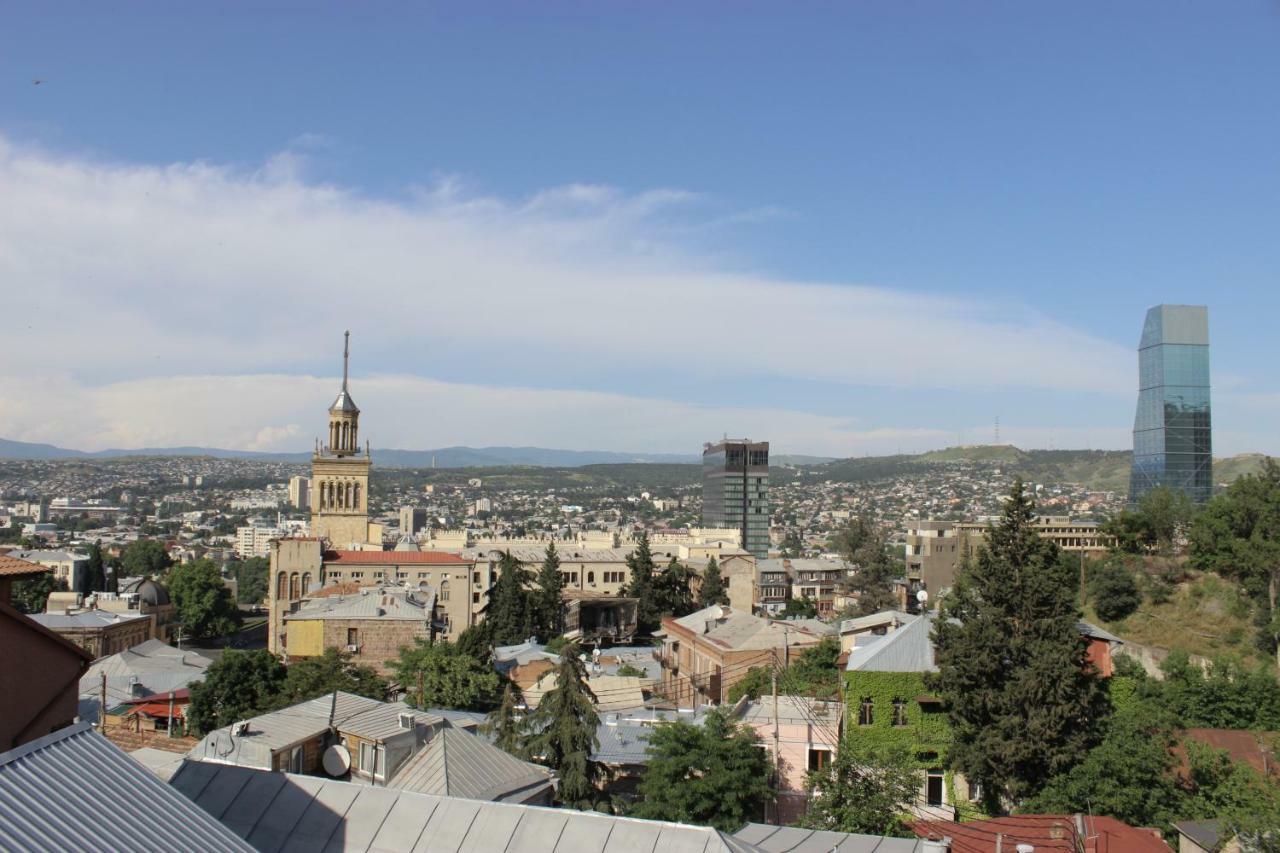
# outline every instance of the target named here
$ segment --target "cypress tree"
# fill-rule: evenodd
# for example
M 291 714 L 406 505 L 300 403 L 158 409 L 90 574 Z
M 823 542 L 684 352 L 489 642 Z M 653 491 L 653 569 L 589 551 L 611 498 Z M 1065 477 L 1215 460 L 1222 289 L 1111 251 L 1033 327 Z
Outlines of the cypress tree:
M 638 545 L 626 559 L 626 563 L 630 572 L 630 581 L 624 592 L 625 596 L 638 598 L 637 616 L 638 631 L 642 633 L 650 633 L 660 625 L 660 612 L 654 594 L 654 563 L 647 534 L 642 532 Z
M 515 756 L 524 758 L 525 727 L 518 713 L 517 706 L 520 701 L 520 690 L 512 681 L 508 681 L 504 687 L 501 704 L 489 714 L 482 728 L 483 733 L 492 735 L 494 745 Z
M 933 627 L 937 672 L 929 682 L 947 706 L 953 733 L 950 763 L 982 787 L 988 807 L 998 812 L 1034 796 L 1050 778 L 1070 768 L 1086 754 L 1094 742 L 1107 703 L 1098 674 L 1086 659 L 1087 640 L 1079 632 L 1073 572 L 1060 563 L 1057 545 L 1041 538 L 1033 528 L 1034 506 L 1020 479 L 1014 486 L 1000 521 L 988 530 L 985 545 L 971 564 L 963 568 Z
M 722 575 L 716 559 L 712 555 L 704 572 L 698 600 L 699 607 L 708 607 L 714 604 L 729 604 L 729 599 Z
M 105 591 L 107 585 L 104 558 L 100 544 L 96 542 L 90 548 L 87 569 L 87 575 L 88 591 L 93 592 Z
M 556 670 L 557 686 L 545 693 L 529 719 L 530 735 L 526 751 L 537 760 L 556 771 L 559 777 L 558 798 L 562 803 L 573 806 L 589 806 L 595 790 L 596 767 L 589 757 L 598 744 L 596 734 L 599 718 L 595 708 L 596 698 L 588 685 L 585 665 L 580 658 L 580 645 L 570 642 L 563 647 L 560 654 L 561 661 Z
M 679 562 L 677 558 L 672 557 L 668 565 L 654 580 L 653 587 L 658 613 L 663 616 L 669 615 L 679 617 L 692 613 L 696 606 L 690 587 L 694 571 Z
M 490 640 L 496 646 L 516 644 L 526 641 L 533 633 L 534 627 L 531 597 L 528 590 L 529 574 L 518 560 L 507 551 L 499 563 L 499 577 L 492 591 L 486 619 L 490 627 Z
M 535 593 L 536 629 L 540 640 L 545 643 L 563 632 L 563 611 L 562 594 L 563 582 L 560 570 L 560 560 L 553 541 L 548 543 L 545 556 L 537 577 L 537 589 Z

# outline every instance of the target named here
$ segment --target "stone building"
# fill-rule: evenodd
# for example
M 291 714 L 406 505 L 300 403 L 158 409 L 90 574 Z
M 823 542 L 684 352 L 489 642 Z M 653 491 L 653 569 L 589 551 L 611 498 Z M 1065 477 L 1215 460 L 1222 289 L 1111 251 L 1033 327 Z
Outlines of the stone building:
M 435 593 L 429 586 L 420 591 L 401 586 L 385 585 L 361 587 L 349 583 L 324 587 L 302 603 L 298 609 L 284 617 L 285 627 L 284 649 L 292 660 L 322 656 L 327 649 L 336 648 L 352 655 L 353 662 L 371 666 L 384 674 L 390 671 L 386 662 L 397 658 L 400 647 L 413 645 L 415 639 L 432 640 L 435 635 Z
M 79 646 L 91 655 L 94 659 L 119 652 L 152 638 L 154 627 L 154 617 L 142 614 L 117 613 L 97 609 L 68 612 L 34 614 L 30 618 L 49 630 Z

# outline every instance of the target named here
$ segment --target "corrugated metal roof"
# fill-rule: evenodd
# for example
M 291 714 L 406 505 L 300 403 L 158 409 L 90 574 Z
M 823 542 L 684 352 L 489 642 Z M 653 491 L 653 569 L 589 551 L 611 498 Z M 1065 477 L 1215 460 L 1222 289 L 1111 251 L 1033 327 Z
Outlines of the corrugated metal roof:
M 360 592 L 350 595 L 333 595 L 312 599 L 304 602 L 299 610 L 285 616 L 286 620 L 363 619 L 426 621 L 432 619 L 435 603 L 435 593 L 431 589 L 408 592 L 401 586 L 385 586 L 381 587 L 366 587 Z
M 251 847 L 115 746 L 87 724 L 74 725 L 0 755 L 0 849 L 19 851 L 106 851 L 129 850 L 166 851 L 249 851 Z
M 551 773 L 546 768 L 520 760 L 471 733 L 447 724 L 388 782 L 388 787 L 414 792 L 479 800 L 506 801 L 526 801 L 537 792 L 551 787 Z
M 150 619 L 148 615 L 119 613 L 95 609 L 67 615 L 63 613 L 47 613 L 31 614 L 30 618 L 52 630 L 63 629 L 108 627 L 124 623 Z
M 175 776 L 171 785 L 263 853 L 329 851 L 477 851 L 492 853 L 652 853 L 656 850 L 677 853 L 757 853 L 761 849 L 709 828 L 515 804 L 486 802 L 359 785 L 343 781 L 189 762 Z
M 341 719 L 335 725 L 340 733 L 353 735 L 370 740 L 380 741 L 408 731 L 400 726 L 400 715 L 405 714 L 412 715 L 415 726 L 424 725 L 436 725 L 442 722 L 441 718 L 415 709 L 403 702 L 387 703 L 377 702 L 374 706 Z
M 143 696 L 179 690 L 202 678 L 211 660 L 188 650 L 179 650 L 153 638 L 122 652 L 95 661 L 81 678 L 79 688 L 78 714 L 82 719 L 97 720 L 101 698 L 103 672 L 107 675 L 107 702 L 110 707 L 136 698 L 133 689 L 135 678 Z
M 751 823 L 734 834 L 733 838 L 752 845 L 754 849 L 770 853 L 860 853 L 922 853 L 924 840 L 806 829 Z
M 856 646 L 849 652 L 847 671 L 913 672 L 937 672 L 931 638 L 932 616 L 918 616 L 887 634 L 879 637 L 866 645 Z

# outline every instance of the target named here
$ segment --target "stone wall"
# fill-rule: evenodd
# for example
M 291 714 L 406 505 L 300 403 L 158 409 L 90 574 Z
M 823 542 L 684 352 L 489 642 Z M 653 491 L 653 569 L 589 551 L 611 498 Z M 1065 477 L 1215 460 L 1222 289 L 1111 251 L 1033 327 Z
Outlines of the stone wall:
M 391 672 L 386 662 L 396 659 L 402 646 L 411 645 L 418 636 L 427 639 L 431 636 L 428 623 L 412 620 L 399 620 L 353 619 L 349 620 L 324 620 L 324 648 L 346 649 L 349 629 L 354 628 L 358 631 L 357 643 L 360 651 L 353 656 L 354 662 L 371 666 L 383 674 Z

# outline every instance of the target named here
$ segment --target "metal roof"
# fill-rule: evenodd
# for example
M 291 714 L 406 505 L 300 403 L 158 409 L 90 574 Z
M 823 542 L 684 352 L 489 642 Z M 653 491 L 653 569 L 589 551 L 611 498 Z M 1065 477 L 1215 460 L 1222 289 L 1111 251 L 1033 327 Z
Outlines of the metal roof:
M 864 645 L 855 645 L 849 653 L 846 671 L 914 672 L 937 672 L 931 635 L 932 617 L 927 615 L 913 617 L 898 628 L 882 636 L 875 635 Z
M 251 847 L 131 758 L 84 722 L 58 731 L 0 755 L 0 849 L 19 851 L 49 850 L 66 851 L 142 850 L 153 851 L 250 851 Z
M 63 613 L 46 613 L 30 614 L 31 619 L 53 630 L 64 629 L 88 629 L 108 627 L 139 620 L 149 620 L 151 616 L 140 614 L 131 615 L 96 609 L 69 614 Z
M 435 605 L 435 593 L 431 590 L 407 592 L 403 586 L 365 587 L 361 592 L 350 595 L 335 595 L 311 599 L 303 603 L 299 610 L 283 617 L 288 620 L 361 619 L 427 621 L 432 618 Z
M 405 714 L 413 716 L 415 728 L 420 725 L 437 725 L 442 722 L 441 718 L 415 709 L 403 702 L 386 703 L 367 700 L 376 704 L 365 710 L 356 712 L 349 716 L 339 717 L 335 723 L 335 727 L 340 733 L 353 735 L 367 740 L 380 741 L 410 731 L 400 726 L 400 715 Z M 328 702 L 328 698 L 322 697 L 321 701 Z
M 925 849 L 923 840 L 806 829 L 751 823 L 733 835 L 734 839 L 751 844 L 753 849 L 769 853 L 859 853 L 920 853 Z
M 610 816 L 594 813 L 437 796 L 300 775 L 264 772 L 223 765 L 188 763 L 173 777 L 172 786 L 263 853 L 328 850 L 365 851 L 480 851 L 498 853 L 652 853 L 656 850 L 695 853 L 756 853 L 761 849 L 710 828 Z
M 135 680 L 141 691 L 140 695 L 160 694 L 185 688 L 194 681 L 201 679 L 212 660 L 189 650 L 180 650 L 153 639 L 94 662 L 81 678 L 79 688 L 78 714 L 82 719 L 97 720 L 102 692 L 102 674 L 107 674 L 107 702 L 110 707 L 136 698 L 134 691 Z
M 546 768 L 520 760 L 468 731 L 446 724 L 428 742 L 419 753 L 398 770 L 386 786 L 406 791 L 479 800 L 522 802 L 531 799 L 536 793 L 550 789 L 552 785 L 552 773 Z

